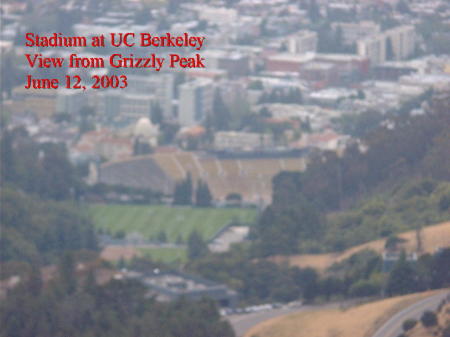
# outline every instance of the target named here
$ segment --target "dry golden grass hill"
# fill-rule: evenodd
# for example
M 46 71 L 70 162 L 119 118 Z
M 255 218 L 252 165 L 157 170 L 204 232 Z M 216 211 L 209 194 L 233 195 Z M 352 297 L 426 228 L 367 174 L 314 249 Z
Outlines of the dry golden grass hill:
M 380 253 L 384 251 L 385 239 L 381 239 L 350 248 L 341 253 L 317 254 L 312 254 L 288 256 L 278 256 L 269 258 L 273 261 L 283 263 L 287 262 L 290 266 L 307 267 L 311 267 L 323 271 L 329 267 L 334 263 L 340 262 L 348 258 L 352 255 L 365 249 L 370 249 Z M 432 253 L 439 247 L 450 247 L 450 222 L 445 222 L 440 224 L 435 225 L 424 228 L 422 232 L 423 248 L 423 253 Z M 409 231 L 398 235 L 400 237 L 406 240 L 406 241 L 403 245 L 406 251 L 415 251 L 417 247 L 415 231 Z
M 422 299 L 436 292 L 435 291 L 396 297 L 357 306 L 346 309 L 330 309 L 296 313 L 271 319 L 255 326 L 246 333 L 244 337 L 350 337 L 366 337 L 371 335 L 385 322 L 397 312 Z
M 419 321 L 413 329 L 405 333 L 405 337 L 430 337 L 443 336 L 443 332 L 446 327 L 450 326 L 450 303 L 445 304 L 437 314 L 438 320 L 438 325 L 428 328 L 424 327 Z

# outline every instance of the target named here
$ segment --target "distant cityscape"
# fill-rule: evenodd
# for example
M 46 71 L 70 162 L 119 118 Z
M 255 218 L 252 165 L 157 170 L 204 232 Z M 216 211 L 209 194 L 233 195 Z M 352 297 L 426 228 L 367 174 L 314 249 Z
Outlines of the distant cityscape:
M 191 3 L 171 0 L 167 7 L 152 3 L 133 1 L 117 1 L 107 7 L 104 1 L 65 1 L 54 16 L 50 2 L 6 2 L 1 5 L 2 25 L 0 44 L 2 54 L 13 59 L 10 77 L 16 79 L 3 87 L 3 105 L 11 114 L 10 128 L 23 125 L 37 142 L 66 143 L 72 163 L 89 165 L 88 183 L 128 181 L 124 160 L 135 166 L 135 155 L 150 154 L 147 171 L 163 171 L 166 183 L 145 185 L 169 194 L 176 180 L 191 172 L 195 179 L 227 183 L 227 178 L 249 177 L 251 193 L 244 193 L 244 199 L 256 203 L 258 198 L 270 203 L 270 183 L 272 176 L 283 169 L 302 170 L 308 153 L 315 149 L 341 151 L 356 138 L 341 128 L 337 120 L 374 110 L 387 116 L 411 104 L 416 114 L 422 114 L 427 107 L 422 104 L 429 90 L 442 90 L 450 87 L 450 58 L 448 54 L 435 52 L 440 41 L 450 40 L 448 31 L 434 32 L 428 42 L 428 14 L 437 12 L 444 26 L 449 24 L 450 6 L 446 1 L 314 1 L 217 1 L 209 3 Z M 206 37 L 206 50 L 201 52 L 207 63 L 206 69 L 196 69 L 179 72 L 169 70 L 157 73 L 141 69 L 126 70 L 130 86 L 123 90 L 27 90 L 20 85 L 25 68 L 24 51 L 24 34 L 34 28 L 42 35 L 54 32 L 87 36 L 112 32 L 189 32 Z M 114 74 L 116 70 L 109 68 L 71 70 L 88 80 L 93 73 Z M 74 51 L 69 48 L 35 49 L 45 56 L 66 56 Z M 245 157 L 255 153 L 265 158 L 266 174 L 254 169 L 259 165 Z M 51 18 L 48 24 L 24 23 L 24 18 L 37 14 Z M 222 201 L 234 189 L 213 188 L 215 198 Z M 99 56 L 98 49 L 78 47 L 79 56 Z M 184 151 L 194 151 L 191 166 L 179 158 Z M 242 159 L 223 162 L 217 154 L 240 155 Z M 297 150 L 295 163 L 290 159 L 281 154 Z M 53 70 L 52 76 L 66 76 L 65 68 Z M 110 170 L 119 165 L 124 169 L 111 178 Z M 142 55 L 149 52 L 147 48 L 135 48 L 134 53 Z M 171 48 L 161 48 L 157 52 L 168 53 Z

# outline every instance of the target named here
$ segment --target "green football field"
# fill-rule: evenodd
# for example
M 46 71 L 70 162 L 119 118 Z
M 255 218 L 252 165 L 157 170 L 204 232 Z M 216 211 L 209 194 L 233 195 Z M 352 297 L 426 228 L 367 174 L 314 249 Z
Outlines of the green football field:
M 206 240 L 210 239 L 217 231 L 232 221 L 236 220 L 240 223 L 250 224 L 254 222 L 256 217 L 256 210 L 244 208 L 204 208 L 176 207 L 160 205 L 154 205 L 150 206 L 142 205 L 110 205 L 98 204 L 90 207 L 90 209 L 95 227 L 113 234 L 123 230 L 125 233 L 138 232 L 148 239 L 156 238 L 160 232 L 165 232 L 168 242 L 176 242 L 177 238 L 180 237 L 185 240 L 193 230 L 197 230 L 203 237 Z

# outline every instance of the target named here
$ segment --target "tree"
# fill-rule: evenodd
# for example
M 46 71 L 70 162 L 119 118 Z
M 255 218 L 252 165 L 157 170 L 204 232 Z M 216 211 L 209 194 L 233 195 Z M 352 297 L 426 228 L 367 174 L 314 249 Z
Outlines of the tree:
M 166 243 L 167 241 L 167 236 L 165 232 L 161 230 L 158 234 L 157 238 L 158 242 L 162 243 Z
M 58 268 L 59 276 L 59 281 L 65 293 L 70 294 L 76 291 L 77 285 L 77 281 L 75 271 L 76 273 L 76 264 L 73 255 L 69 252 L 64 253 L 59 262 Z
M 437 325 L 438 321 L 437 319 L 437 315 L 434 312 L 430 311 L 425 311 L 421 317 L 421 323 L 422 323 L 424 327 L 431 327 Z
M 189 235 L 187 242 L 188 250 L 188 255 L 189 259 L 193 259 L 192 260 L 200 258 L 204 256 L 208 253 L 208 248 L 206 244 L 203 240 L 200 234 L 195 230 Z
M 199 180 L 197 185 L 196 196 L 196 206 L 201 207 L 210 207 L 212 204 L 212 196 L 211 194 L 207 183 L 202 181 L 203 180 Z
M 417 320 L 415 319 L 408 319 L 404 321 L 402 325 L 403 331 L 408 331 L 415 327 L 417 323 Z
M 403 251 L 399 260 L 394 267 L 391 272 L 389 276 L 387 284 L 386 291 L 389 296 L 397 295 L 401 295 L 414 292 L 419 290 L 418 279 L 418 275 L 416 271 L 410 263 L 406 259 L 406 255 Z
M 41 292 L 43 285 L 43 283 L 41 273 L 38 265 L 32 264 L 30 273 L 26 282 L 26 286 L 28 293 L 32 296 L 39 296 Z
M 192 203 L 192 197 L 193 191 L 191 174 L 189 173 L 188 173 L 185 179 L 180 182 L 176 183 L 175 187 L 173 204 L 176 205 L 191 205 Z
M 221 94 L 219 89 L 216 89 L 214 96 L 213 103 L 212 114 L 213 112 L 213 125 L 216 130 L 229 130 L 231 121 L 231 114 L 227 106 L 224 102 Z
M 319 278 L 317 273 L 314 269 L 310 268 L 301 269 L 299 268 L 293 268 L 292 272 L 292 276 L 297 285 L 300 287 L 302 296 L 305 301 L 309 303 L 314 301 L 315 297 L 319 295 L 320 288 L 319 287 Z
M 151 109 L 150 118 L 153 124 L 160 125 L 162 124 L 164 120 L 164 116 L 163 111 L 159 103 L 155 103 L 151 105 Z
M 446 248 L 437 253 L 433 258 L 431 270 L 431 286 L 434 288 L 440 288 L 445 287 L 450 285 L 450 268 L 447 266 L 450 266 L 450 248 Z
M 136 156 L 150 154 L 154 151 L 153 150 L 151 146 L 147 141 L 141 139 L 143 138 L 139 137 L 137 138 L 135 138 L 133 145 L 133 155 Z

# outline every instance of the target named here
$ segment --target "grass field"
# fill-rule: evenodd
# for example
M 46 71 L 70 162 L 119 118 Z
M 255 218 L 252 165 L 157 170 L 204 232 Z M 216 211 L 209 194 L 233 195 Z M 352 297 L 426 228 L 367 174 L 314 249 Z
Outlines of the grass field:
M 293 314 L 272 319 L 264 322 L 252 328 L 245 335 L 245 337 L 346 337 L 363 337 L 370 336 L 385 322 L 397 312 L 419 300 L 428 296 L 435 292 L 428 292 L 392 298 L 375 302 L 365 304 L 343 310 L 339 309 L 332 309 L 313 311 Z
M 151 206 L 135 205 L 109 205 L 100 204 L 94 205 L 90 208 L 95 228 L 105 230 L 112 234 L 122 231 L 126 233 L 136 232 L 142 234 L 146 239 L 156 238 L 160 232 L 165 232 L 168 242 L 175 242 L 179 236 L 185 241 L 193 230 L 197 230 L 205 240 L 209 240 L 217 231 L 234 220 L 238 220 L 241 223 L 251 223 L 255 220 L 256 214 L 256 210 L 252 209 L 238 208 L 199 208 L 177 207 L 158 205 Z
M 295 255 L 287 257 L 282 256 L 272 257 L 271 260 L 282 263 L 286 262 L 293 266 L 303 267 L 311 267 L 322 271 L 328 268 L 334 263 L 340 262 L 348 258 L 354 254 L 365 249 L 370 249 L 380 253 L 384 252 L 385 239 L 381 240 L 376 240 L 350 248 L 341 253 Z M 422 232 L 423 248 L 423 253 L 432 253 L 439 247 L 450 247 L 450 222 L 443 223 L 423 228 Z M 410 231 L 397 235 L 407 241 L 403 246 L 405 250 L 410 252 L 415 251 L 417 246 L 416 239 L 416 231 Z

